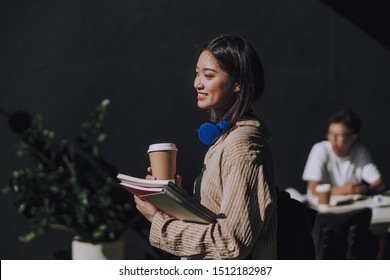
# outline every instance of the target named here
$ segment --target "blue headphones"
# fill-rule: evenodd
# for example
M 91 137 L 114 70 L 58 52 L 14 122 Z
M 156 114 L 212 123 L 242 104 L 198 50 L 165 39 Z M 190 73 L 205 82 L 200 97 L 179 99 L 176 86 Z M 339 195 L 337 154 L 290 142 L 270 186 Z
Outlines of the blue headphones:
M 211 122 L 206 122 L 200 125 L 197 132 L 199 138 L 201 142 L 207 145 L 209 145 L 213 143 L 219 136 L 223 131 L 228 124 L 230 120 L 230 118 L 226 118 L 220 122 L 216 124 Z

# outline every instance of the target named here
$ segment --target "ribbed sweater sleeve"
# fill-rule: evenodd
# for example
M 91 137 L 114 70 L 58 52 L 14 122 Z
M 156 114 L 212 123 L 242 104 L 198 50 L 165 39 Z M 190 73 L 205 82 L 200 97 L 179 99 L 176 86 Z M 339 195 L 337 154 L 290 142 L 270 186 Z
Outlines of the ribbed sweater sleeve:
M 275 190 L 273 184 L 273 176 L 272 157 L 258 126 L 242 125 L 229 134 L 225 139 L 220 139 L 209 150 L 205 158 L 206 169 L 204 173 L 201 185 L 201 203 L 216 213 L 222 214 L 226 217 L 219 219 L 216 224 L 201 224 L 185 222 L 169 217 L 161 213 L 156 214 L 153 220 L 150 233 L 150 243 L 154 246 L 162 249 L 174 255 L 192 259 L 228 259 L 239 258 L 276 259 L 276 229 Z

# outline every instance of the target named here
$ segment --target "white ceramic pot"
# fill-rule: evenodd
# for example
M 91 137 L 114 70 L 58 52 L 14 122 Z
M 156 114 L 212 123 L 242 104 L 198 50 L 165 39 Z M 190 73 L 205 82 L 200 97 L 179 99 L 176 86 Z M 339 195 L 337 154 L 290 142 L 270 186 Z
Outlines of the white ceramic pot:
M 124 239 L 119 239 L 114 241 L 106 242 L 95 244 L 80 241 L 75 238 L 72 242 L 72 259 L 75 260 L 124 260 Z

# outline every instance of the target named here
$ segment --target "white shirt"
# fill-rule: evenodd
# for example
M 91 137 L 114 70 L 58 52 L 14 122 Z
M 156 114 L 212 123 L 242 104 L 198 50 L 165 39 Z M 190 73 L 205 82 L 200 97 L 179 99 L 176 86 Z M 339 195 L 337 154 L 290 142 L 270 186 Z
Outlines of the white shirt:
M 331 144 L 329 141 L 322 141 L 313 146 L 308 158 L 303 174 L 303 180 L 308 181 L 317 181 L 323 183 L 327 183 L 333 186 L 341 186 L 347 183 L 361 183 L 364 181 L 370 184 L 374 182 L 381 177 L 381 175 L 372 160 L 371 156 L 366 148 L 362 145 L 358 143 L 353 147 L 349 155 L 343 158 L 339 157 L 333 152 Z

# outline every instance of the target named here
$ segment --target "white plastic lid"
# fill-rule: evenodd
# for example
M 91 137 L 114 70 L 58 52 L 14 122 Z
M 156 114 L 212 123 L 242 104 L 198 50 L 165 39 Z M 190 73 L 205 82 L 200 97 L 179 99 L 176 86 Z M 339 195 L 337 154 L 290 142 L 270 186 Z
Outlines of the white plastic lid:
M 175 144 L 173 143 L 158 143 L 150 145 L 148 150 L 147 153 L 158 151 L 172 150 L 177 151 L 178 151 Z
M 331 188 L 331 185 L 329 184 L 320 184 L 322 185 L 318 185 L 316 188 L 316 191 L 319 192 L 329 192 Z

